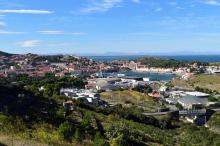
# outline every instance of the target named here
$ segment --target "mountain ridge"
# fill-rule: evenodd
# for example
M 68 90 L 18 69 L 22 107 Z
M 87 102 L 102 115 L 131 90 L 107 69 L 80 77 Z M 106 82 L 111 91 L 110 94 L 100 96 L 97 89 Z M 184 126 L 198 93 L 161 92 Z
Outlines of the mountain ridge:
M 0 52 L 0 56 L 4 56 L 8 57 L 14 55 L 14 54 L 9 53 L 1 51 Z

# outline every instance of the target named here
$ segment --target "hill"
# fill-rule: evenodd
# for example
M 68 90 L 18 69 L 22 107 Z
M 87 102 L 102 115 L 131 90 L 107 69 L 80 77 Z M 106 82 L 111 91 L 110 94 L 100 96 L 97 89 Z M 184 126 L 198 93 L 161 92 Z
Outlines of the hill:
M 0 56 L 4 56 L 8 57 L 14 55 L 12 54 L 1 51 L 0 52 Z
M 211 90 L 215 90 L 219 92 L 220 92 L 220 76 L 218 75 L 196 75 L 189 80 L 183 80 L 178 78 L 172 81 L 172 84 L 175 86 L 189 88 L 194 88 L 198 86 L 198 87 L 203 88 L 209 89 Z
M 208 123 L 207 123 L 210 129 L 211 130 L 219 134 L 220 132 L 220 112 L 217 112 L 213 114 L 209 120 Z
M 187 61 L 181 61 L 173 59 L 160 58 L 154 57 L 148 57 L 144 58 L 141 58 L 135 61 L 141 62 L 141 63 L 150 67 L 155 67 L 168 68 L 172 68 L 185 67 L 190 65 L 188 64 L 192 64 L 197 63 L 199 65 L 207 65 L 207 63 L 203 62 Z
M 107 102 L 114 104 L 122 104 L 122 105 L 126 104 L 139 105 L 145 109 L 145 111 L 154 111 L 158 109 L 158 107 L 161 107 L 161 105 L 153 99 L 153 98 L 146 95 L 142 93 L 135 91 L 129 90 L 126 90 L 122 91 L 116 91 L 102 92 L 101 95 L 101 99 Z
M 64 110 L 62 103 L 67 100 L 59 95 L 56 91 L 58 87 L 54 85 L 58 85 L 64 82 L 67 85 L 75 81 L 71 80 L 68 81 L 58 77 L 45 77 L 45 79 L 38 80 L 37 78 L 33 79 L 32 78 L 22 79 L 23 81 L 22 85 L 18 86 L 6 86 L 6 83 L 0 83 L 0 139 L 0 145 L 51 145 L 68 146 L 72 145 L 83 146 L 107 146 L 111 145 L 124 146 L 131 146 L 135 145 L 146 146 L 152 145 L 159 146 L 192 146 L 199 145 L 216 146 L 220 144 L 220 135 L 211 131 L 206 128 L 188 124 L 185 124 L 180 121 L 171 120 L 171 115 L 163 118 L 157 119 L 153 117 L 142 115 L 143 111 L 135 106 L 125 107 L 118 105 L 111 107 L 94 107 L 85 105 L 79 101 L 72 100 L 74 110 L 69 110 L 64 116 Z M 113 93 L 107 92 L 102 94 L 107 94 L 106 98 L 110 97 L 115 98 L 115 101 L 123 102 L 128 101 L 135 103 L 136 99 L 138 101 L 154 102 L 152 98 L 144 95 L 135 91 L 129 91 L 125 90 L 120 92 L 114 91 Z M 45 85 L 45 89 L 42 94 L 37 87 L 43 84 Z M 78 78 L 77 81 L 77 85 L 78 87 Z

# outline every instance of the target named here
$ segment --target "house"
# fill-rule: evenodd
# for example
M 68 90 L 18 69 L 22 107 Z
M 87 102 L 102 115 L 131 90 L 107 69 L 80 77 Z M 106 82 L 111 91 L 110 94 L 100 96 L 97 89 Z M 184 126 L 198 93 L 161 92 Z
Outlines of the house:
M 184 109 L 200 109 L 208 105 L 208 99 L 206 98 L 202 98 L 195 96 L 186 96 L 182 97 L 178 99 L 178 103 L 183 106 Z
M 109 104 L 106 102 L 102 100 L 95 98 L 87 97 L 82 98 L 78 99 L 81 100 L 79 101 L 87 105 L 92 106 L 98 106 L 109 107 Z
M 201 126 L 205 124 L 206 124 L 207 120 L 206 115 L 199 115 L 197 116 L 186 116 L 185 118 L 187 122 L 191 123 L 195 123 L 197 125 L 201 125 Z
M 65 110 L 73 110 L 73 102 L 71 101 L 65 101 L 67 102 L 63 102 L 64 111 Z
M 165 98 L 165 101 L 169 104 L 177 104 L 178 102 L 177 103 L 178 99 L 172 98 Z
M 149 93 L 148 95 L 155 98 L 155 99 L 159 99 L 161 96 L 161 94 L 157 92 L 152 92 L 154 93 Z
M 105 84 L 107 85 L 100 86 L 96 86 L 97 91 L 98 90 L 107 91 L 111 91 L 121 89 L 121 86 L 116 84 Z
M 185 93 L 184 91 L 171 91 L 167 94 L 169 94 L 169 97 L 174 98 L 179 98 L 187 95 Z
M 83 103 L 87 105 L 94 106 L 105 106 L 103 107 L 109 106 L 108 103 L 101 100 L 100 99 L 99 94 L 96 93 L 91 91 L 92 90 L 82 89 L 66 88 L 62 88 L 60 91 L 60 93 L 65 95 L 67 97 L 78 100 Z M 71 110 L 72 101 L 68 101 L 63 103 L 64 109 L 69 109 Z
M 139 77 L 129 76 L 125 76 L 120 79 L 124 82 L 132 82 L 143 81 L 143 77 Z
M 75 99 L 77 99 L 85 97 L 95 98 L 99 98 L 99 95 L 96 93 L 90 90 L 84 89 L 76 89 L 72 88 L 74 89 L 70 88 L 63 88 L 60 90 L 60 94 L 63 94 L 68 97 Z
M 193 91 L 195 92 L 185 92 L 186 94 L 190 96 L 194 96 L 204 98 L 206 98 L 210 95 L 202 92 Z
M 163 93 L 164 92 L 168 90 L 168 87 L 166 86 L 161 86 L 159 90 L 159 91 Z
M 113 90 L 121 88 L 119 86 L 114 83 L 119 82 L 121 82 L 121 79 L 119 78 L 95 78 L 97 79 L 92 79 L 88 80 L 88 84 L 86 86 L 87 89 L 91 89 L 102 90 Z

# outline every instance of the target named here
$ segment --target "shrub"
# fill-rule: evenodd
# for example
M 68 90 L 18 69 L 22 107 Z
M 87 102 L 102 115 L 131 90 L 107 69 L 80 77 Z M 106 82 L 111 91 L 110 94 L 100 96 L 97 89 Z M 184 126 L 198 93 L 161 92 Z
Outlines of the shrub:
M 62 139 L 70 139 L 73 133 L 73 128 L 71 124 L 69 122 L 65 121 L 64 123 L 60 124 L 58 131 L 59 134 Z

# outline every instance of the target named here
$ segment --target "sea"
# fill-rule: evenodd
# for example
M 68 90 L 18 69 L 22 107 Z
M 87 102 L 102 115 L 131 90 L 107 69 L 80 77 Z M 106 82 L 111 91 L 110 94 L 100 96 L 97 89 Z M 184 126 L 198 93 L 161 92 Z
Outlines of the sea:
M 144 78 L 148 78 L 152 81 L 167 81 L 175 79 L 175 78 L 178 76 L 174 74 L 160 73 L 145 72 L 141 72 L 127 71 L 122 71 L 124 72 L 119 72 L 119 74 L 125 74 L 127 76 L 139 77 Z
M 86 57 L 95 61 L 109 62 L 115 60 L 134 60 L 145 57 L 156 57 L 168 59 L 173 59 L 183 61 L 192 61 L 209 62 L 220 62 L 220 55 L 196 55 L 178 56 L 152 56 L 138 55 L 135 55 L 131 56 L 86 56 Z M 125 71 L 127 72 L 119 72 L 129 76 L 144 77 L 151 78 L 149 79 L 155 81 L 153 80 L 159 81 L 163 80 L 164 81 L 168 81 L 173 79 L 177 77 L 177 76 L 173 74 L 159 73 L 141 72 Z
M 168 59 L 173 59 L 183 61 L 192 61 L 209 62 L 220 62 L 220 55 L 190 55 L 174 56 L 155 56 L 139 55 L 132 55 L 128 56 L 86 56 L 87 58 L 92 59 L 95 61 L 100 61 L 109 62 L 115 60 L 133 60 L 145 57 L 156 57 Z

